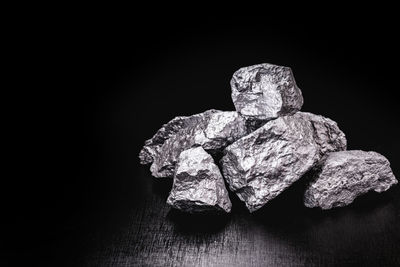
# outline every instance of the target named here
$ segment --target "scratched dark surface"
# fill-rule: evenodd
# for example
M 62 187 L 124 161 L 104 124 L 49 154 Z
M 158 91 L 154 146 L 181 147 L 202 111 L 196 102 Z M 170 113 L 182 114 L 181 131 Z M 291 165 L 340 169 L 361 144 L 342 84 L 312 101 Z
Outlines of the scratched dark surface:
M 241 67 L 264 62 L 290 66 L 304 95 L 303 110 L 326 116 L 336 121 L 347 137 L 349 149 L 374 150 L 389 158 L 395 177 L 400 178 L 398 103 L 398 48 L 392 16 L 377 21 L 355 19 L 353 23 L 337 24 L 338 15 L 331 18 L 334 23 L 322 25 L 325 15 L 307 23 L 302 20 L 284 23 L 280 20 L 265 20 L 265 13 L 247 18 L 233 16 L 230 20 L 217 20 L 221 14 L 194 18 L 188 13 L 183 17 L 161 17 L 144 20 L 132 15 L 127 20 L 102 16 L 85 25 L 80 24 L 68 48 L 57 50 L 51 55 L 66 67 L 67 80 L 76 79 L 67 90 L 58 89 L 59 79 L 46 94 L 52 97 L 51 108 L 43 108 L 43 113 L 37 114 L 31 109 L 33 121 L 23 132 L 29 144 L 17 151 L 26 159 L 16 170 L 25 169 L 29 173 L 14 179 L 16 188 L 4 202 L 8 213 L 2 220 L 0 265 L 41 266 L 367 266 L 400 266 L 400 185 L 382 194 L 371 193 L 359 198 L 350 206 L 329 211 L 305 208 L 301 202 L 306 179 L 300 180 L 256 213 L 250 215 L 237 197 L 231 194 L 233 209 L 231 215 L 221 216 L 186 215 L 172 210 L 165 204 L 172 180 L 157 180 L 151 177 L 148 167 L 139 165 L 138 153 L 145 140 L 153 135 L 160 126 L 176 116 L 194 114 L 210 109 L 233 110 L 229 82 L 234 71 Z M 60 58 L 65 52 L 72 60 Z
M 144 170 L 141 175 L 148 180 L 143 192 L 147 195 L 136 208 L 126 210 L 126 223 L 115 229 L 114 235 L 96 250 L 88 254 L 83 262 L 91 266 L 169 266 L 173 265 L 192 266 L 336 266 L 354 265 L 392 266 L 399 265 L 399 251 L 400 234 L 399 230 L 400 204 L 397 189 L 383 196 L 370 195 L 358 200 L 354 205 L 343 209 L 326 212 L 315 210 L 308 210 L 301 205 L 301 196 L 303 184 L 297 184 L 257 214 L 249 214 L 236 198 L 232 197 L 235 201 L 232 215 L 219 217 L 190 216 L 172 211 L 164 204 L 170 185 L 159 185 L 157 181 L 153 181 Z M 98 240 L 105 241 L 102 237 L 97 236 Z

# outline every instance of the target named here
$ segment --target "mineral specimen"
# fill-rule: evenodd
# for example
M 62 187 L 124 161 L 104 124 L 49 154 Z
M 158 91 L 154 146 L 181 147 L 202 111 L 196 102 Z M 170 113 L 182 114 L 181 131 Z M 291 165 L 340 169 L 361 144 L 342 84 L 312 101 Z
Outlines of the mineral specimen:
M 393 185 L 398 183 L 392 172 L 389 161 L 383 156 L 375 152 L 368 152 L 356 150 L 350 151 L 343 151 L 331 153 L 323 160 L 318 165 L 318 170 L 313 180 L 309 185 L 305 192 L 304 199 L 305 206 L 310 207 L 320 207 L 322 210 L 345 206 L 353 202 L 356 197 L 372 190 L 380 193 L 387 190 Z
M 265 63 L 242 68 L 235 72 L 231 80 L 231 84 L 232 92 L 231 96 L 237 111 L 248 119 L 266 121 L 282 116 L 292 114 L 301 109 L 303 103 L 303 99 L 301 91 L 297 86 L 292 72 L 290 68 Z
M 196 146 L 201 146 L 210 153 L 215 153 L 222 150 L 228 145 L 243 136 L 247 134 L 245 120 L 237 112 L 231 111 L 208 110 L 202 113 L 187 117 L 178 117 L 166 124 L 150 139 L 145 142 L 145 145 L 139 155 L 142 164 L 152 163 L 150 170 L 155 177 L 172 177 L 174 173 L 175 165 L 181 152 L 186 149 Z
M 208 211 L 218 211 L 231 212 L 231 204 L 225 184 L 222 176 L 212 157 L 201 147 L 196 147 L 183 151 L 180 155 L 176 167 L 176 171 L 174 176 L 173 187 L 167 200 L 168 204 L 177 209 L 190 213 Z
M 177 117 L 162 126 L 152 138 L 146 141 L 139 154 L 140 164 L 151 164 L 150 170 L 154 177 L 174 177 L 173 187 L 167 201 L 169 205 L 189 213 L 203 211 L 221 211 L 230 212 L 231 205 L 221 172 L 213 161 L 223 156 L 220 161 L 222 172 L 230 190 L 236 193 L 252 213 L 277 196 L 288 187 L 307 173 L 314 176 L 305 193 L 304 202 L 307 207 L 320 207 L 324 209 L 348 205 L 358 196 L 372 190 L 379 192 L 385 191 L 397 182 L 386 158 L 376 152 L 346 151 L 347 142 L 344 134 L 333 120 L 318 115 L 299 111 L 303 104 L 302 91 L 297 87 L 291 68 L 265 63 L 242 68 L 235 72 L 231 80 L 231 95 L 236 111 L 221 111 L 212 109 L 195 115 Z
M 252 212 L 260 208 L 269 201 L 274 198 L 314 166 L 326 152 L 346 149 L 346 140 L 344 135 L 333 121 L 310 113 L 299 112 L 293 115 L 286 116 L 270 121 L 252 133 L 238 140 L 226 148 L 221 163 L 223 174 L 228 183 L 231 190 L 236 193 L 241 200 L 245 202 L 248 209 Z
M 197 114 L 190 116 L 184 116 L 176 117 L 167 123 L 162 126 L 151 139 L 145 141 L 145 145 L 142 149 L 139 154 L 140 164 L 147 164 L 152 163 L 159 153 L 160 148 L 164 143 L 168 139 L 184 128 L 191 124 L 196 124 L 201 118 L 201 114 Z M 209 110 L 208 113 L 214 112 L 214 110 Z

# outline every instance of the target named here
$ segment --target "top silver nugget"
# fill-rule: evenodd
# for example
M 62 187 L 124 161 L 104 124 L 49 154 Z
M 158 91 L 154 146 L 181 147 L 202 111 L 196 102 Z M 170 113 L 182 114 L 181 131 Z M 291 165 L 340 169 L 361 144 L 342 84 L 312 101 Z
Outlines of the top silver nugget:
M 292 114 L 300 110 L 303 104 L 303 97 L 301 91 L 297 86 L 291 68 L 265 63 L 247 67 L 243 67 L 234 73 L 231 82 L 232 93 L 231 96 L 236 109 L 240 114 L 249 119 L 264 120 L 268 120 L 289 114 Z

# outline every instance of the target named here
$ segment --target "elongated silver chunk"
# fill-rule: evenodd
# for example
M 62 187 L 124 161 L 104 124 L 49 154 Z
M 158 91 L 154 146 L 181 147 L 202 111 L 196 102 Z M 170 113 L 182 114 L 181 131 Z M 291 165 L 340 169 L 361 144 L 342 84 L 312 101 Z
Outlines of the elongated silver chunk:
M 353 202 L 356 197 L 372 190 L 380 193 L 389 189 L 390 187 L 398 182 L 392 172 L 389 161 L 383 156 L 375 152 L 368 152 L 356 150 L 350 151 L 343 151 L 331 153 L 319 164 L 318 169 L 313 180 L 305 191 L 304 200 L 305 206 L 310 207 L 319 207 L 322 209 L 328 209 L 345 206 Z
M 225 147 L 241 137 L 247 134 L 247 131 L 244 118 L 234 111 L 227 111 L 209 110 L 202 113 L 187 117 L 178 117 L 166 124 L 156 133 L 152 139 L 146 141 L 145 145 L 139 155 L 142 164 L 152 163 L 150 169 L 153 176 L 158 177 L 172 177 L 174 173 L 175 165 L 181 152 L 194 146 L 201 146 L 210 153 L 215 153 L 223 150 Z
M 175 208 L 189 213 L 209 211 L 223 211 L 229 213 L 232 205 L 228 195 L 228 191 L 225 187 L 224 181 L 219 169 L 215 164 L 213 158 L 201 147 L 196 147 L 184 151 L 180 154 L 178 162 L 176 166 L 176 171 L 174 176 L 173 187 L 167 200 L 167 204 Z
M 281 117 L 275 120 L 270 121 L 252 133 L 238 140 L 226 148 L 221 163 L 223 174 L 230 187 L 246 205 L 250 212 L 257 210 L 279 194 L 314 166 L 322 157 L 325 153 L 346 148 L 346 140 L 343 134 L 334 122 L 326 118 L 309 113 L 299 112 L 293 115 Z
M 242 68 L 235 72 L 231 80 L 231 84 L 232 92 L 231 96 L 236 109 L 240 114 L 251 120 L 259 120 L 263 121 L 294 113 L 300 110 L 303 104 L 303 99 L 301 91 L 297 86 L 292 72 L 289 67 L 279 66 L 265 63 Z
M 197 114 L 190 116 L 182 116 L 176 117 L 161 127 L 152 138 L 145 141 L 145 144 L 139 154 L 140 164 L 147 164 L 152 163 L 159 154 L 160 147 L 164 144 L 164 142 L 172 136 L 176 135 L 181 129 L 188 127 L 191 125 L 195 124 L 202 119 L 202 114 Z M 215 110 L 206 111 L 209 113 L 215 112 Z

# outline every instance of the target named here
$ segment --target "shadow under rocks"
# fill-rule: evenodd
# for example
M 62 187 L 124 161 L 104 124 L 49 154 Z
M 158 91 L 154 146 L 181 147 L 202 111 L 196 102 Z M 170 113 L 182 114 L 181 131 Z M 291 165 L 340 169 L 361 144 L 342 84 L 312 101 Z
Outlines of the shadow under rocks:
M 347 207 L 357 212 L 362 212 L 360 213 L 368 212 L 376 208 L 378 208 L 384 205 L 393 201 L 399 201 L 400 199 L 399 191 L 400 187 L 398 186 L 393 186 L 395 187 L 391 188 L 387 191 L 380 193 L 374 192 L 376 191 L 371 191 L 355 199 L 355 201 Z M 334 210 L 336 209 L 331 209 Z
M 270 201 L 260 209 L 252 213 L 252 218 L 256 221 L 275 230 L 290 231 L 301 231 L 306 225 L 305 219 L 307 218 L 307 209 L 303 203 L 303 194 L 311 178 L 311 175 L 307 175 L 294 183 L 274 199 Z
M 333 208 L 328 210 L 323 210 L 319 208 L 313 208 L 311 209 L 307 208 L 307 213 L 306 215 L 316 223 L 334 219 L 335 220 L 344 217 L 350 218 L 355 216 L 360 217 L 373 216 L 380 213 L 384 209 L 388 207 L 388 205 L 400 205 L 400 199 L 399 188 L 395 187 L 388 190 L 387 192 L 379 193 L 372 191 L 358 197 L 350 204 L 346 206 L 342 207 Z
M 252 214 L 251 218 L 273 232 L 297 233 L 300 231 L 304 231 L 328 220 L 339 220 L 344 217 L 357 216 L 372 216 L 377 213 L 389 203 L 396 204 L 400 203 L 399 187 L 396 186 L 383 193 L 370 192 L 355 199 L 353 203 L 347 206 L 335 208 L 328 210 L 323 210 L 319 208 L 308 208 L 304 206 L 303 198 L 305 190 L 313 175 L 311 171 L 293 184 L 274 199 L 269 202 L 263 207 Z
M 171 209 L 168 213 L 166 219 L 171 222 L 172 222 L 176 230 L 182 233 L 188 233 L 186 234 L 195 233 L 216 233 L 222 230 L 230 220 L 230 215 L 222 213 L 212 212 L 197 214 L 190 214 L 179 211 L 180 210 Z
M 152 193 L 166 200 L 172 188 L 173 183 L 173 179 L 171 178 L 154 178 L 153 176 L 152 181 Z

